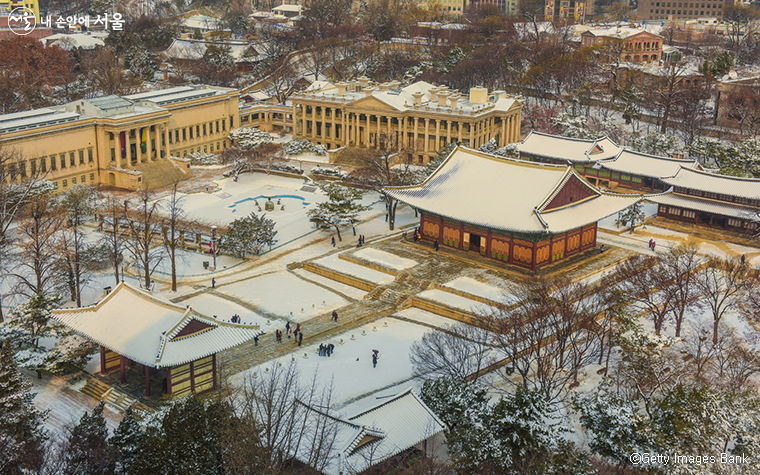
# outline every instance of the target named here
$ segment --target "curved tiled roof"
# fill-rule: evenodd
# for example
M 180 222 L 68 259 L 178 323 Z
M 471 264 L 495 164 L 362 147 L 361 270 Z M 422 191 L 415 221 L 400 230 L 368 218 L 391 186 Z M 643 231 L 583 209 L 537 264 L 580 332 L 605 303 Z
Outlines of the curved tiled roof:
M 673 186 L 738 197 L 753 199 L 760 199 L 760 179 L 730 176 L 717 174 L 705 171 L 681 167 L 674 173 L 663 179 L 664 182 Z
M 543 164 L 491 155 L 458 146 L 435 172 L 420 185 L 401 187 L 388 187 L 384 190 L 391 196 L 415 208 L 447 218 L 489 228 L 515 232 L 532 233 L 558 233 L 568 231 L 594 222 L 616 213 L 641 199 L 639 196 L 614 194 L 603 192 L 588 184 L 568 166 Z M 594 196 L 545 212 L 545 207 L 572 176 L 591 190 Z
M 204 316 L 190 308 L 164 301 L 148 293 L 122 282 L 107 296 L 95 305 L 82 308 L 62 309 L 53 311 L 53 317 L 64 325 L 91 340 L 131 360 L 150 367 L 159 368 L 178 366 L 242 344 L 261 334 L 258 325 L 235 324 Z M 194 319 L 208 329 L 178 338 L 173 338 Z

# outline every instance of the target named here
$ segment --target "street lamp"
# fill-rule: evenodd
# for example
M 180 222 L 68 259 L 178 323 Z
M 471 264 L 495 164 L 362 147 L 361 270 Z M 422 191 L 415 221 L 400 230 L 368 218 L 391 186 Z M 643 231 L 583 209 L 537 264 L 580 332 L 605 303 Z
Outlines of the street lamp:
M 213 263 L 214 271 L 216 268 L 216 240 L 217 226 L 211 226 L 211 244 L 213 259 Z

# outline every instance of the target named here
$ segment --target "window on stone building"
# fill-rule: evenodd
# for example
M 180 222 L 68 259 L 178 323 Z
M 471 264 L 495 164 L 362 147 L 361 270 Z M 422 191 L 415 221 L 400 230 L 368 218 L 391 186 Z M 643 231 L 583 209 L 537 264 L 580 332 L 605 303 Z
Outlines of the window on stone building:
M 69 163 L 72 167 L 76 166 L 75 154 L 72 150 L 70 153 L 69 151 Z
M 92 148 L 88 148 L 88 162 L 91 163 L 93 162 L 93 150 Z
M 84 156 L 84 150 L 80 150 L 78 151 L 79 159 L 79 164 L 82 165 L 85 163 Z
M 57 168 L 56 156 L 51 156 L 50 159 L 50 166 L 52 171 L 55 171 Z
M 66 158 L 65 154 L 60 154 L 60 161 L 61 169 L 67 168 L 66 167 Z

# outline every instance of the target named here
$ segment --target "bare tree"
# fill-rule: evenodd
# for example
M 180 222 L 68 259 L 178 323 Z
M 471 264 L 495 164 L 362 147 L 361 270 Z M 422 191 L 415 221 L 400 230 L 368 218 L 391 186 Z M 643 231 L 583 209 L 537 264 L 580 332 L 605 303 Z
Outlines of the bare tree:
M 180 225 L 186 224 L 186 213 L 183 208 L 183 203 L 184 197 L 178 191 L 178 184 L 175 182 L 171 194 L 165 203 L 166 211 L 162 217 L 161 230 L 163 244 L 169 259 L 171 268 L 172 290 L 176 292 L 177 288 L 177 273 L 176 269 L 177 257 L 177 251 L 181 246 L 183 241 L 182 236 L 184 230 L 180 229 Z
M 82 288 L 89 279 L 89 271 L 93 263 L 90 258 L 93 245 L 82 231 L 82 226 L 87 219 L 94 215 L 97 196 L 97 188 L 82 184 L 73 187 L 66 191 L 61 197 L 59 206 L 66 217 L 60 234 L 59 247 L 62 259 L 63 268 L 67 275 L 70 289 L 71 300 L 76 302 L 77 306 L 81 308 L 81 298 Z
M 100 210 L 103 236 L 101 241 L 107 252 L 108 258 L 114 270 L 115 286 L 120 283 L 119 266 L 123 262 L 124 238 L 121 234 L 120 229 L 120 221 L 123 215 L 123 210 L 120 204 L 113 197 L 109 197 L 107 202 L 105 208 Z
M 419 175 L 413 167 L 410 160 L 402 158 L 407 155 L 407 150 L 403 149 L 384 133 L 377 136 L 377 147 L 357 150 L 354 159 L 361 168 L 352 174 L 351 178 L 367 187 L 379 192 L 384 196 L 388 213 L 388 222 L 390 231 L 395 228 L 395 220 L 398 201 L 388 194 L 384 189 L 389 186 L 399 186 L 411 184 L 419 179 Z
M 753 293 L 753 289 L 757 287 L 757 279 L 750 271 L 749 267 L 741 263 L 739 259 L 733 258 L 723 258 L 713 257 L 708 262 L 703 270 L 698 274 L 695 282 L 707 306 L 711 311 L 713 319 L 713 342 L 717 344 L 720 323 L 722 319 L 729 310 L 738 309 L 742 301 Z
M 617 265 L 615 270 L 618 288 L 629 297 L 631 301 L 647 313 L 653 322 L 655 332 L 659 335 L 668 316 L 671 312 L 674 303 L 663 289 L 668 285 L 668 280 L 665 276 L 661 259 L 652 256 L 634 255 Z
M 124 242 L 125 247 L 132 253 L 135 259 L 135 267 L 144 279 L 144 287 L 149 290 L 152 281 L 151 277 L 154 271 L 161 261 L 163 256 L 161 247 L 153 245 L 154 233 L 158 231 L 161 221 L 159 211 L 161 204 L 159 200 L 154 200 L 152 194 L 148 192 L 146 187 L 138 196 L 136 206 L 131 210 L 129 200 L 124 200 L 123 217 L 127 222 L 129 227 L 128 237 Z
M 18 229 L 20 237 L 18 243 L 20 258 L 12 274 L 19 282 L 21 294 L 28 296 L 43 295 L 57 289 L 60 284 L 60 277 L 57 271 L 59 257 L 55 241 L 63 225 L 63 218 L 51 197 L 47 195 L 41 195 L 32 198 L 19 217 Z
M 26 166 L 23 155 L 17 151 L 6 147 L 0 147 L 0 271 L 0 282 L 6 274 L 7 268 L 2 269 L 3 264 L 8 264 L 10 258 L 8 251 L 13 239 L 9 230 L 12 224 L 22 209 L 36 193 L 38 179 L 42 173 L 41 168 L 36 168 L 34 174 L 27 176 L 26 169 L 22 172 L 21 168 Z M 2 293 L 0 293 L 0 322 L 4 321 L 2 307 Z
M 497 374 L 506 384 L 521 386 L 526 389 L 541 391 L 548 400 L 555 401 L 565 399 L 571 383 L 577 381 L 577 374 L 581 368 L 597 360 L 599 348 L 592 334 L 595 318 L 606 310 L 605 300 L 597 297 L 585 284 L 564 278 L 551 278 L 537 277 L 526 281 L 518 293 L 518 301 L 522 302 L 521 306 L 512 311 L 504 310 L 489 320 L 493 344 L 506 363 Z M 510 369 L 520 376 L 519 382 L 512 381 Z
M 462 380 L 469 378 L 475 380 L 479 377 L 482 370 L 492 362 L 489 356 L 490 345 L 488 331 L 469 324 L 459 323 L 454 325 L 447 325 L 443 328 L 425 333 L 420 340 L 413 342 L 410 353 L 410 359 L 415 369 L 415 373 L 426 378 L 436 378 L 442 376 L 448 376 Z
M 699 300 L 699 290 L 696 282 L 700 267 L 703 263 L 703 259 L 698 255 L 698 248 L 693 244 L 673 246 L 661 257 L 661 265 L 657 266 L 658 271 L 662 272 L 665 283 L 663 290 L 670 304 L 668 308 L 675 323 L 675 336 L 680 338 L 682 325 L 687 311 L 700 307 Z
M 239 416 L 247 424 L 246 433 L 258 441 L 259 447 L 252 447 L 240 440 L 235 443 L 234 451 L 260 450 L 264 456 L 252 456 L 243 460 L 257 460 L 263 464 L 245 468 L 239 466 L 235 473 L 281 474 L 291 459 L 295 457 L 321 472 L 330 463 L 336 441 L 338 422 L 332 415 L 332 383 L 323 385 L 316 373 L 306 382 L 301 380 L 302 375 L 296 361 L 283 365 L 275 362 L 263 373 L 246 375 L 240 392 L 234 398 L 233 403 Z

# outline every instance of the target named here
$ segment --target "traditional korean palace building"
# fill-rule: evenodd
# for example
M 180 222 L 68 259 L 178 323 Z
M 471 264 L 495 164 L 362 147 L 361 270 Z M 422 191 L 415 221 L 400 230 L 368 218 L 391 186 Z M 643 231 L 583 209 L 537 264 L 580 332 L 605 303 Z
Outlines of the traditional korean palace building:
M 426 164 L 429 158 L 448 143 L 458 143 L 477 148 L 494 138 L 500 147 L 519 141 L 522 104 L 521 99 L 500 91 L 489 92 L 487 88 L 471 88 L 468 95 L 420 81 L 401 89 L 398 81 L 372 85 L 366 77 L 356 81 L 335 84 L 317 80 L 305 90 L 291 96 L 290 115 L 280 105 L 270 104 L 240 111 L 241 121 L 266 130 L 272 130 L 272 123 L 286 118 L 291 121 L 285 129 L 292 129 L 295 139 L 304 138 L 333 150 L 346 146 L 368 147 L 377 146 L 382 137 L 399 150 L 406 149 L 408 157 L 418 164 Z
M 218 152 L 228 147 L 228 130 L 239 126 L 238 103 L 239 92 L 235 89 L 207 86 L 184 86 L 124 96 L 111 95 L 79 100 L 65 105 L 0 115 L 0 148 L 13 152 L 14 158 L 7 165 L 6 175 L 18 180 L 34 177 L 49 179 L 60 192 L 79 183 L 135 189 L 145 186 L 156 187 L 190 177 L 189 161 L 174 157 L 184 157 L 193 152 Z
M 385 188 L 391 196 L 419 210 L 421 214 L 420 229 L 423 239 L 437 242 L 442 246 L 470 252 L 532 270 L 536 270 L 596 247 L 597 222 L 624 209 L 640 200 L 641 196 L 614 194 L 601 191 L 587 182 L 570 166 L 543 164 L 491 155 L 458 146 L 435 172 L 420 185 Z
M 53 310 L 53 317 L 67 327 L 100 345 L 100 370 L 102 374 L 119 370 L 122 384 L 127 382 L 127 368 L 140 365 L 144 376 L 146 397 L 151 395 L 151 378 L 160 380 L 165 377 L 167 381 L 167 393 L 174 396 L 204 393 L 218 388 L 217 353 L 249 341 L 261 333 L 258 326 L 225 322 L 199 314 L 191 308 L 171 303 L 122 282 L 100 302 L 90 307 Z
M 363 473 L 371 467 L 405 452 L 422 453 L 429 457 L 444 455 L 439 453 L 444 445 L 443 435 L 446 429 L 444 424 L 410 388 L 348 418 L 337 418 L 323 413 L 320 409 L 307 406 L 298 401 L 301 413 L 299 419 L 305 424 L 303 440 L 294 458 L 306 464 L 311 464 L 314 458 L 315 447 L 325 447 L 324 434 L 334 434 L 335 438 L 327 454 L 320 454 L 325 457 L 324 467 L 315 467 L 318 473 L 329 475 L 356 474 Z
M 665 183 L 673 187 L 672 192 L 652 197 L 648 199 L 658 204 L 658 216 L 679 221 L 746 234 L 756 234 L 759 226 L 760 198 L 760 179 L 743 178 L 716 174 L 704 171 L 681 167 L 673 176 L 664 179 Z
M 517 149 L 522 159 L 545 163 L 570 164 L 580 174 L 592 183 L 606 186 L 613 189 L 618 186 L 642 190 L 664 191 L 671 187 L 662 178 L 675 175 L 680 168 L 700 169 L 698 161 L 658 156 L 636 152 L 620 147 L 608 138 L 596 140 L 563 137 L 532 131 L 523 141 L 517 144 Z

